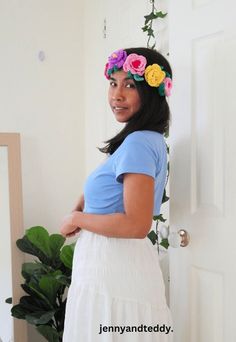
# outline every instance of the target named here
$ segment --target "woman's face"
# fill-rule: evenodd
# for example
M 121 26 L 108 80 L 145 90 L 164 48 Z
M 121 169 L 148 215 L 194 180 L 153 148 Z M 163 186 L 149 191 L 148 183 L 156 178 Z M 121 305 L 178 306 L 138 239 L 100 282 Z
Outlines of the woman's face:
M 112 74 L 109 81 L 110 81 L 108 96 L 109 103 L 112 110 L 115 115 L 116 120 L 119 122 L 126 122 L 140 109 L 141 105 L 141 101 L 136 87 L 133 79 L 127 77 L 127 73 L 122 70 L 116 72 Z

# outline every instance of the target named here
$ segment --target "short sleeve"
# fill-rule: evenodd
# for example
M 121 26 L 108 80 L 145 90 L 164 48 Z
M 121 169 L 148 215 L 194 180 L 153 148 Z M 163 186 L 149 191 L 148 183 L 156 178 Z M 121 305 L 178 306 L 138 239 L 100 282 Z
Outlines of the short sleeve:
M 155 153 L 152 148 L 145 139 L 138 139 L 132 135 L 132 138 L 128 139 L 125 143 L 122 149 L 116 159 L 115 166 L 115 170 L 116 180 L 121 183 L 123 182 L 123 173 L 134 173 L 145 174 L 151 176 L 155 179 L 156 175 L 157 165 L 157 158 Z

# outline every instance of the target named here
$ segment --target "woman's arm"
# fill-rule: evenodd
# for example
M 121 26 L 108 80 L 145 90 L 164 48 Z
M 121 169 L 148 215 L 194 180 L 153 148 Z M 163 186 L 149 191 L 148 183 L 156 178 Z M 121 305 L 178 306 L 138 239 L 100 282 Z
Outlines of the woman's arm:
M 77 227 L 99 234 L 109 237 L 128 238 L 144 238 L 149 232 L 152 222 L 154 199 L 154 180 L 151 176 L 140 174 L 126 173 L 124 176 L 123 184 L 124 188 L 123 197 L 124 195 L 124 205 L 125 213 L 106 214 L 102 215 L 85 213 L 74 211 L 71 215 L 67 216 L 61 228 L 62 235 L 67 236 L 71 234 Z

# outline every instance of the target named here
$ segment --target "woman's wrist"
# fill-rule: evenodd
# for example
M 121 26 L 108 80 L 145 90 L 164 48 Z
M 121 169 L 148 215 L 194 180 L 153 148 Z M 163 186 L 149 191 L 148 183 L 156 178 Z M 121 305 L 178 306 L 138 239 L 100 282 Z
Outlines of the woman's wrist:
M 80 221 L 81 213 L 83 212 L 79 211 L 74 211 L 73 210 L 72 215 L 71 219 L 72 217 L 72 222 L 71 222 L 73 226 L 78 227 L 80 226 L 79 219 Z

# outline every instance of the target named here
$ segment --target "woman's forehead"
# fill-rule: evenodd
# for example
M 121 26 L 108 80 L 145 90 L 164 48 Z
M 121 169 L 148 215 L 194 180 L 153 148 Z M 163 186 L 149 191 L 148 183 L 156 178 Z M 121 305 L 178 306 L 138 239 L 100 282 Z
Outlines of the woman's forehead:
M 110 77 L 111 80 L 133 80 L 133 78 L 132 77 L 128 75 L 128 73 L 123 70 L 118 70 L 120 71 L 113 72 Z

